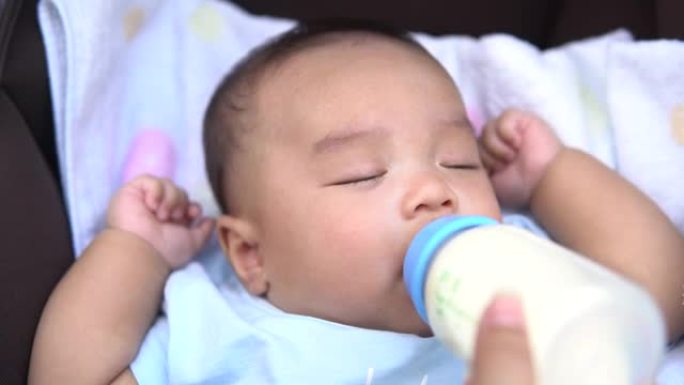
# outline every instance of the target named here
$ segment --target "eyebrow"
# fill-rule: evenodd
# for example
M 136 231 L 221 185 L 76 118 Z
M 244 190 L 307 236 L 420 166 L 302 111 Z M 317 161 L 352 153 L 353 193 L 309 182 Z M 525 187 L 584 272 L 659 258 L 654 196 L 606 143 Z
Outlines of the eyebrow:
M 450 119 L 443 121 L 444 126 L 448 127 L 446 129 L 459 128 L 473 130 L 471 123 L 467 117 L 463 116 L 455 119 Z
M 368 140 L 369 138 L 385 136 L 387 130 L 381 127 L 370 127 L 356 128 L 357 127 L 328 133 L 326 136 L 314 143 L 312 149 L 313 154 L 317 155 L 328 152 L 333 151 L 337 148 L 347 145 L 353 142 Z
M 383 127 L 353 127 L 337 131 L 330 132 L 326 136 L 314 143 L 312 153 L 318 155 L 329 152 L 354 142 L 366 140 L 375 137 L 381 137 L 387 135 L 387 129 Z M 469 131 L 473 131 L 472 127 L 469 121 L 465 116 L 461 118 L 442 120 L 439 131 L 449 131 L 455 128 L 460 129 L 465 129 Z

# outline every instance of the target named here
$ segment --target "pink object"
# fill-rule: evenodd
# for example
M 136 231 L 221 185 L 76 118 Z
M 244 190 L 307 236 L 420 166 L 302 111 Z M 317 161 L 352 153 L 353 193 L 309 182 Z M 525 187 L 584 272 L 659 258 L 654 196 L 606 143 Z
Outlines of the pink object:
M 142 130 L 138 136 L 134 138 L 125 160 L 123 167 L 123 181 L 126 182 L 139 175 L 144 174 L 149 174 L 160 177 L 168 178 L 172 178 L 176 167 L 176 157 L 174 144 L 172 139 L 163 131 L 156 129 L 151 129 L 147 130 Z
M 485 119 L 483 115 L 477 107 L 471 107 L 466 108 L 466 113 L 474 129 L 476 136 L 479 136 L 485 123 Z

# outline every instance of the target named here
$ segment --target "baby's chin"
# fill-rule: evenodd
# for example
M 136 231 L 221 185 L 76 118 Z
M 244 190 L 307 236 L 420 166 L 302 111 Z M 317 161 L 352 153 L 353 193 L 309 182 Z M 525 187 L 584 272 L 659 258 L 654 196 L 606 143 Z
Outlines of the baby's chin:
M 417 335 L 417 336 L 426 338 L 433 337 L 433 333 L 431 329 L 428 325 L 423 322 L 420 322 L 420 325 L 417 325 L 409 329 L 406 333 L 411 334 Z
M 387 330 L 399 333 L 415 335 L 421 337 L 432 337 L 433 333 L 429 325 L 422 321 L 422 319 L 416 314 L 411 314 L 408 319 L 404 317 L 398 322 L 392 324 L 385 328 Z
M 375 317 L 371 319 L 359 320 L 360 319 L 352 320 L 350 319 L 344 320 L 336 319 L 338 320 L 328 319 L 328 320 L 350 326 L 367 329 L 413 335 L 421 337 L 432 337 L 433 333 L 430 327 L 414 312 L 409 313 L 405 311 L 391 316 L 379 318 Z

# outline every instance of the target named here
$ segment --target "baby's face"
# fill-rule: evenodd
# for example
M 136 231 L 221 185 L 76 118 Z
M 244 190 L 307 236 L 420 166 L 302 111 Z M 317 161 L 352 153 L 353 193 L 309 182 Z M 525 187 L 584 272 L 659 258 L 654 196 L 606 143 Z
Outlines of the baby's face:
M 429 221 L 446 214 L 479 214 L 499 218 L 500 211 L 486 172 L 481 163 L 476 144 L 460 95 L 447 74 L 437 64 L 413 49 L 394 42 L 374 39 L 358 44 L 340 42 L 307 50 L 291 58 L 263 78 L 256 98 L 255 131 L 249 140 L 250 196 L 242 196 L 246 206 L 245 214 L 254 226 L 269 288 L 267 296 L 270 302 L 285 311 L 314 316 L 350 325 L 426 335 L 430 332 L 414 310 L 402 279 L 403 257 L 414 234 Z

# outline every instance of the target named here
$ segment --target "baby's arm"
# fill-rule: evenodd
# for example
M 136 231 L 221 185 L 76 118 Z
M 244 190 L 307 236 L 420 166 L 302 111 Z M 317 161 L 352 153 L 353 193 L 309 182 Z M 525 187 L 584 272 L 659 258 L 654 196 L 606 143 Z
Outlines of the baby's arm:
M 654 296 L 664 314 L 671 340 L 684 333 L 684 309 L 681 295 L 684 282 L 684 238 L 659 208 L 645 195 L 619 175 L 588 154 L 562 146 L 546 123 L 532 114 L 511 110 L 486 126 L 481 139 L 481 151 L 485 165 L 490 169 L 492 180 L 502 204 L 516 208 L 528 207 L 539 222 L 557 241 L 619 272 L 641 284 Z
M 29 378 L 30 384 L 109 384 L 118 378 L 117 384 L 133 380 L 127 369 L 137 352 L 144 335 L 158 312 L 165 281 L 172 270 L 186 264 L 205 242 L 211 232 L 212 222 L 207 219 L 199 221 L 201 210 L 196 203 L 189 202 L 185 193 L 168 181 L 146 176 L 136 179 L 125 186 L 112 199 L 108 213 L 107 228 L 98 235 L 61 281 L 52 294 L 43 313 L 34 343 Z

